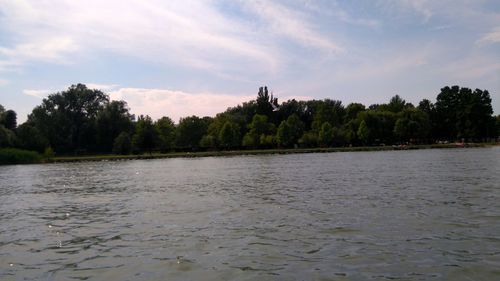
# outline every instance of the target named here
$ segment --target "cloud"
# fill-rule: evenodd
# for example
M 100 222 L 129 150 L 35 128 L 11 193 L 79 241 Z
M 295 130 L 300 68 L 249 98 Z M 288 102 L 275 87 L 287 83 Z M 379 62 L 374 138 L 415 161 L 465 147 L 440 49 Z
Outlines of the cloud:
M 337 53 L 344 50 L 336 43 L 328 37 L 315 30 L 312 26 L 312 24 L 306 20 L 303 14 L 297 11 L 286 7 L 286 6 L 269 1 L 265 2 L 261 1 L 244 1 L 244 5 L 251 11 L 269 24 L 272 32 L 279 35 L 284 36 L 294 41 L 303 46 L 310 47 L 329 52 Z
M 0 86 L 4 86 L 9 84 L 11 82 L 5 79 L 0 78 Z
M 500 26 L 487 33 L 479 39 L 479 40 L 475 42 L 480 45 L 491 44 L 496 43 L 500 43 Z
M 40 60 L 58 63 L 71 61 L 89 52 L 101 50 L 161 63 L 174 63 L 185 66 L 226 73 L 246 65 L 260 65 L 255 71 L 275 71 L 280 63 L 280 53 L 275 45 L 255 40 L 255 34 L 251 27 L 228 17 L 218 10 L 212 1 L 162 1 L 156 0 L 134 1 L 130 0 L 88 1 L 56 0 L 49 2 L 29 0 L 21 1 L 0 1 L 0 12 L 4 26 L 8 28 L 12 41 L 20 42 L 13 47 L 0 46 L 0 61 L 18 61 L 22 63 L 35 60 Z M 235 59 L 241 63 L 235 64 Z
M 55 91 L 47 90 L 38 90 L 30 89 L 26 89 L 22 92 L 26 95 L 31 96 L 39 98 L 44 98 L 48 96 L 50 94 L 54 92 Z
M 70 53 L 75 52 L 78 48 L 70 37 L 53 37 L 40 42 L 26 43 L 16 45 L 14 48 L 10 48 L 0 47 L 0 56 L 8 57 L 10 61 L 20 63 L 29 60 L 34 60 L 49 61 L 61 63 L 65 63 L 64 55 Z
M 232 107 L 255 98 L 252 96 L 243 96 L 225 95 L 210 93 L 191 93 L 166 89 L 130 88 L 121 88 L 109 93 L 112 100 L 125 100 L 131 108 L 131 112 L 137 115 L 141 114 L 150 115 L 154 120 L 166 116 L 170 117 L 177 122 L 179 118 L 194 115 L 201 116 L 213 116 L 218 113 L 225 111 L 228 107 Z

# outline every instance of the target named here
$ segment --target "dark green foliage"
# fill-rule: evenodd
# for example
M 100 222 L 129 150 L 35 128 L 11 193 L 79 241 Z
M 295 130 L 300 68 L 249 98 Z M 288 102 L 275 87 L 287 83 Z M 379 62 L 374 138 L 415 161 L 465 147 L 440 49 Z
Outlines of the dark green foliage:
M 370 131 L 364 120 L 360 122 L 360 124 L 357 131 L 357 136 L 358 138 L 361 142 L 364 145 L 368 144 L 370 139 Z
M 23 149 L 36 151 L 42 153 L 46 148 L 50 146 L 49 142 L 47 139 L 37 128 L 26 122 L 26 123 L 22 124 L 18 127 L 16 131 L 18 140 L 18 146 Z
M 16 141 L 16 137 L 13 131 L 10 130 L 6 128 L 2 125 L 0 123 L 0 148 L 5 147 L 12 147 L 15 145 Z
M 496 137 L 500 137 L 500 115 L 497 115 L 496 118 Z
M 267 137 L 275 134 L 275 128 L 274 124 L 268 122 L 267 116 L 257 114 L 253 116 L 252 121 L 249 125 L 249 132 L 244 136 L 243 141 L 243 146 L 250 147 L 258 147 L 256 146 L 265 147 L 270 145 L 275 141 L 269 141 L 273 139 L 272 137 Z
M 156 121 L 155 125 L 158 135 L 158 147 L 161 152 L 167 152 L 172 150 L 174 146 L 175 142 L 175 125 L 172 120 L 168 117 L 163 117 Z
M 185 148 L 196 149 L 199 145 L 202 138 L 206 133 L 211 120 L 211 118 L 200 118 L 196 116 L 189 116 L 191 117 L 181 118 L 181 119 L 177 127 L 176 134 L 176 142 L 177 146 Z
M 122 132 L 115 138 L 113 146 L 113 153 L 118 154 L 126 155 L 131 153 L 132 151 L 132 141 L 129 134 L 126 132 Z
M 129 113 L 129 109 L 125 101 L 113 101 L 103 107 L 104 108 L 97 114 L 96 123 L 96 128 L 99 146 L 99 150 L 102 152 L 108 152 L 112 150 L 115 140 L 120 133 L 124 132 L 129 133 L 133 131 L 133 124 L 134 116 Z
M 433 136 L 445 139 L 479 139 L 485 137 L 490 137 L 494 135 L 494 125 L 492 115 L 493 112 L 491 104 L 491 99 L 488 91 L 477 89 L 473 91 L 467 88 L 461 88 L 457 85 L 452 87 L 443 87 L 437 98 L 435 105 L 435 113 L 432 117 L 435 119 L 432 123 L 437 126 L 434 131 L 437 135 Z
M 42 135 L 48 139 L 50 144 L 56 152 L 71 153 L 77 153 L 91 150 L 94 148 L 96 141 L 95 121 L 98 114 L 108 102 L 108 96 L 98 90 L 94 90 L 88 89 L 84 84 L 78 84 L 70 87 L 65 91 L 50 95 L 44 99 L 41 105 L 37 106 L 29 116 L 28 121 L 39 130 Z
M 0 114 L 0 123 L 4 125 L 5 128 L 11 130 L 15 130 L 17 127 L 17 115 L 15 111 L 11 110 L 8 110 Z
M 400 140 L 404 142 L 415 142 L 418 140 L 423 140 L 427 138 L 430 132 L 430 121 L 427 113 L 416 109 L 409 108 L 403 111 L 400 118 L 398 118 L 395 124 L 394 131 L 395 136 Z
M 273 110 L 273 107 L 270 103 L 277 104 L 277 99 L 275 100 L 272 96 L 269 95 L 267 87 L 260 87 L 256 101 L 257 105 L 257 114 L 264 115 L 270 117 Z
M 0 165 L 15 164 L 20 164 L 41 163 L 42 159 L 41 155 L 36 152 L 32 151 L 23 150 L 14 148 L 4 148 L 0 150 Z
M 345 109 L 346 116 L 347 120 L 352 120 L 356 119 L 359 113 L 362 112 L 366 110 L 365 106 L 359 103 L 350 103 Z
M 306 131 L 298 141 L 299 145 L 303 147 L 316 147 L 318 144 L 318 137 L 316 133 L 312 131 L 308 131 L 307 133 Z
M 296 114 L 292 114 L 292 115 L 288 117 L 286 121 L 282 121 L 278 129 L 276 137 L 276 142 L 281 146 L 286 147 L 290 147 L 298 143 L 298 141 L 303 134 L 304 130 L 304 125 L 303 123 Z
M 240 146 L 241 140 L 240 130 L 239 126 L 235 123 L 228 121 L 226 121 L 220 131 L 218 139 L 220 146 L 224 148 L 232 148 Z
M 324 122 L 321 126 L 321 127 L 318 134 L 318 141 L 321 146 L 325 146 L 327 147 L 332 145 L 334 137 L 333 133 L 333 129 L 332 125 L 328 122 Z
M 312 125 L 312 129 L 319 131 L 324 123 L 327 122 L 332 126 L 337 127 L 343 124 L 345 114 L 345 110 L 343 106 L 341 101 L 331 100 L 327 99 L 320 102 L 317 107 L 315 112 L 313 121 Z
M 377 145 L 407 143 L 431 143 L 441 140 L 487 141 L 500 135 L 500 116 L 493 117 L 490 93 L 485 90 L 462 88 L 455 86 L 442 88 L 434 104 L 425 98 L 415 107 L 396 94 L 388 103 L 371 105 L 367 108 L 360 103 L 351 103 L 345 109 L 340 101 L 330 99 L 303 101 L 290 100 L 281 104 L 268 92 L 267 87 L 261 87 L 256 99 L 231 108 L 213 118 L 192 116 L 184 118 L 176 126 L 168 116 L 154 122 L 149 116 L 140 116 L 136 122 L 124 101 L 109 101 L 109 97 L 100 91 L 89 89 L 83 84 L 72 86 L 65 91 L 49 95 L 39 106 L 35 107 L 25 123 L 18 126 L 16 113 L 0 105 L 0 148 L 9 147 L 43 152 L 54 148 L 58 155 L 90 153 L 109 153 L 126 154 L 158 151 L 163 152 L 186 150 L 197 150 L 199 146 L 206 150 L 231 149 L 243 147 L 252 148 L 339 146 Z
M 133 152 L 138 153 L 150 152 L 150 155 L 152 151 L 155 147 L 157 139 L 157 132 L 152 120 L 149 116 L 145 116 L 141 115 L 138 119 L 135 128 L 135 132 L 132 138 L 132 148 Z

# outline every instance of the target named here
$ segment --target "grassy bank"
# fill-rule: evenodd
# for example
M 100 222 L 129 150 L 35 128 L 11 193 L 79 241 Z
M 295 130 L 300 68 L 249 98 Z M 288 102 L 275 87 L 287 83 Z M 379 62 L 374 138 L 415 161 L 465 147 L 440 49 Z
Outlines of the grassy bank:
M 39 163 L 43 162 L 43 157 L 37 152 L 18 149 L 12 148 L 4 148 L 0 150 L 0 165 L 19 164 L 28 164 Z
M 472 147 L 486 147 L 494 144 L 480 143 L 475 143 L 473 144 L 467 144 L 463 145 L 459 144 L 443 144 L 421 145 L 397 146 L 377 146 L 355 147 L 320 148 L 277 149 L 245 150 L 223 151 L 189 152 L 180 152 L 166 153 L 164 154 L 158 153 L 135 155 L 103 155 L 81 156 L 73 156 L 55 157 L 50 161 L 55 163 L 68 162 L 93 161 L 103 161 L 145 159 L 178 158 L 207 157 L 224 156 L 253 155 L 280 154 L 313 153 L 345 152 L 368 151 L 410 150 L 417 149 L 455 148 Z

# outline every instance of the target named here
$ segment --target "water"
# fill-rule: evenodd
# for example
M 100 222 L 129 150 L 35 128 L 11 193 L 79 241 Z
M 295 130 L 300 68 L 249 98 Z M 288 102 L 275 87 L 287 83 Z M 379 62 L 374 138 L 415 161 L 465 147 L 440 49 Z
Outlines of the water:
M 180 159 L 11 166 L 0 166 L 0 280 L 371 280 L 397 279 L 404 280 L 500 280 L 500 147 L 493 148 L 283 155 L 214 158 Z

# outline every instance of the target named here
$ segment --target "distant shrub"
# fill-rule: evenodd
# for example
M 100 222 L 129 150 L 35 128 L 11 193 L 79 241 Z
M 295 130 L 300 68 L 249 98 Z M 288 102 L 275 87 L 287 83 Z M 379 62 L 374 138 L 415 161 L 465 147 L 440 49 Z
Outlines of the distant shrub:
M 10 148 L 0 149 L 0 165 L 15 164 L 20 164 L 39 163 L 42 161 L 42 157 L 39 153 L 32 151 L 18 149 Z

